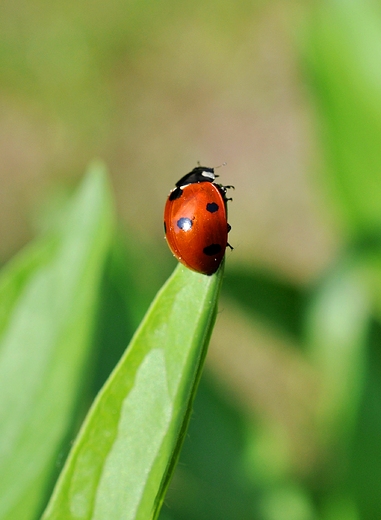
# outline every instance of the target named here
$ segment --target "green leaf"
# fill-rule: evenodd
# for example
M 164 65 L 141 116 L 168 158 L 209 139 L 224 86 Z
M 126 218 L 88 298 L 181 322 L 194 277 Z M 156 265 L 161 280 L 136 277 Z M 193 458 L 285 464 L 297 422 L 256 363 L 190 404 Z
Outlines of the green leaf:
M 352 0 L 348 2 L 340 0 L 322 0 L 314 4 L 311 19 L 306 29 L 307 43 L 306 59 L 309 66 L 310 77 L 322 122 L 321 128 L 327 155 L 326 181 L 331 187 L 335 200 L 339 205 L 349 230 L 353 234 L 370 233 L 381 228 L 381 192 L 380 187 L 381 153 L 380 141 L 381 127 L 381 77 L 379 64 L 381 60 L 381 18 L 379 6 L 372 0 Z
M 112 230 L 112 206 L 104 168 L 99 164 L 94 164 L 80 188 L 47 236 L 39 240 L 21 254 L 4 269 L 0 277 L 0 397 L 0 519 L 32 520 L 42 508 L 59 450 L 72 425 L 79 390 L 83 383 L 84 366 L 88 355 L 98 288 Z
M 145 520 L 157 518 L 185 433 L 216 313 L 218 296 L 223 269 L 211 277 L 189 271 L 180 264 L 156 297 L 124 356 L 101 391 L 88 415 L 59 480 L 51 501 L 43 517 L 44 520 L 62 519 L 81 519 Z

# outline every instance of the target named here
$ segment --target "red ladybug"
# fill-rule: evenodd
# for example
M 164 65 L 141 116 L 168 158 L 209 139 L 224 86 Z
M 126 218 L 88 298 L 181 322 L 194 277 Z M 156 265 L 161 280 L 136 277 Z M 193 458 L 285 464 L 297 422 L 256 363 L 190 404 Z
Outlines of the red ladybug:
M 216 176 L 213 168 L 198 166 L 176 183 L 176 188 L 171 191 L 167 200 L 164 213 L 164 228 L 167 242 L 174 256 L 187 267 L 197 272 L 210 275 L 216 272 L 224 256 L 226 247 L 231 247 L 227 240 L 230 227 L 227 221 L 227 202 L 226 191 L 233 186 L 224 186 L 214 183 Z

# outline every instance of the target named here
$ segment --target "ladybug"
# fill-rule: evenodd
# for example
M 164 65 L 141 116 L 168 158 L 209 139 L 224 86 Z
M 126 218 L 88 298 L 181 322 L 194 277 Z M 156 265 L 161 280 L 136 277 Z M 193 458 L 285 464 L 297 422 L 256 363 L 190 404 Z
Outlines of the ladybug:
M 228 242 L 228 233 L 231 228 L 227 221 L 227 201 L 231 200 L 226 197 L 227 190 L 234 186 L 224 186 L 214 183 L 216 176 L 213 168 L 197 166 L 177 182 L 174 189 L 170 192 L 165 206 L 164 217 L 164 226 L 165 236 L 169 247 L 176 258 L 187 267 L 197 272 L 210 275 L 216 272 L 224 256 L 226 247 L 233 249 Z

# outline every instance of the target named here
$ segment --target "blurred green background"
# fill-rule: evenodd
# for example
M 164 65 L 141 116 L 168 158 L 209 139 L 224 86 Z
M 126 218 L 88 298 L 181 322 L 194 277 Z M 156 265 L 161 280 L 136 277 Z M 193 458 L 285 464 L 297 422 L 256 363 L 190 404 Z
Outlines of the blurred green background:
M 68 192 L 77 185 L 88 163 L 97 156 L 109 166 L 120 230 L 105 270 L 100 296 L 93 363 L 88 366 L 89 387 L 82 405 L 85 409 L 119 357 L 152 298 L 176 264 L 163 240 L 162 215 L 165 199 L 175 182 L 198 163 L 214 167 L 226 161 L 228 165 L 219 171 L 222 183 L 235 185 L 234 200 L 229 207 L 233 252 L 228 251 L 220 311 L 185 446 L 162 512 L 161 520 L 352 520 L 381 518 L 381 225 L 381 3 L 371 0 L 269 1 L 123 1 L 45 1 L 3 0 L 0 4 L 0 258 L 3 264 L 46 225 Z

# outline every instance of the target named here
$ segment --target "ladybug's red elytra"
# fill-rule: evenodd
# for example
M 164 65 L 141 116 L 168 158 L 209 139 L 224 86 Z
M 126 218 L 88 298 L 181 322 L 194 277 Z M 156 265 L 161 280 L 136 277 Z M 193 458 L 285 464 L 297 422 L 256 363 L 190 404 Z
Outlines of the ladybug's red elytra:
M 214 182 L 217 176 L 214 172 L 214 168 L 198 166 L 177 182 L 175 188 L 170 192 L 165 206 L 164 217 L 164 228 L 167 242 L 174 256 L 187 267 L 197 272 L 210 275 L 216 272 L 224 256 L 226 247 L 232 248 L 228 242 L 228 234 L 230 227 L 227 221 L 227 201 L 226 192 L 233 186 L 223 186 Z

